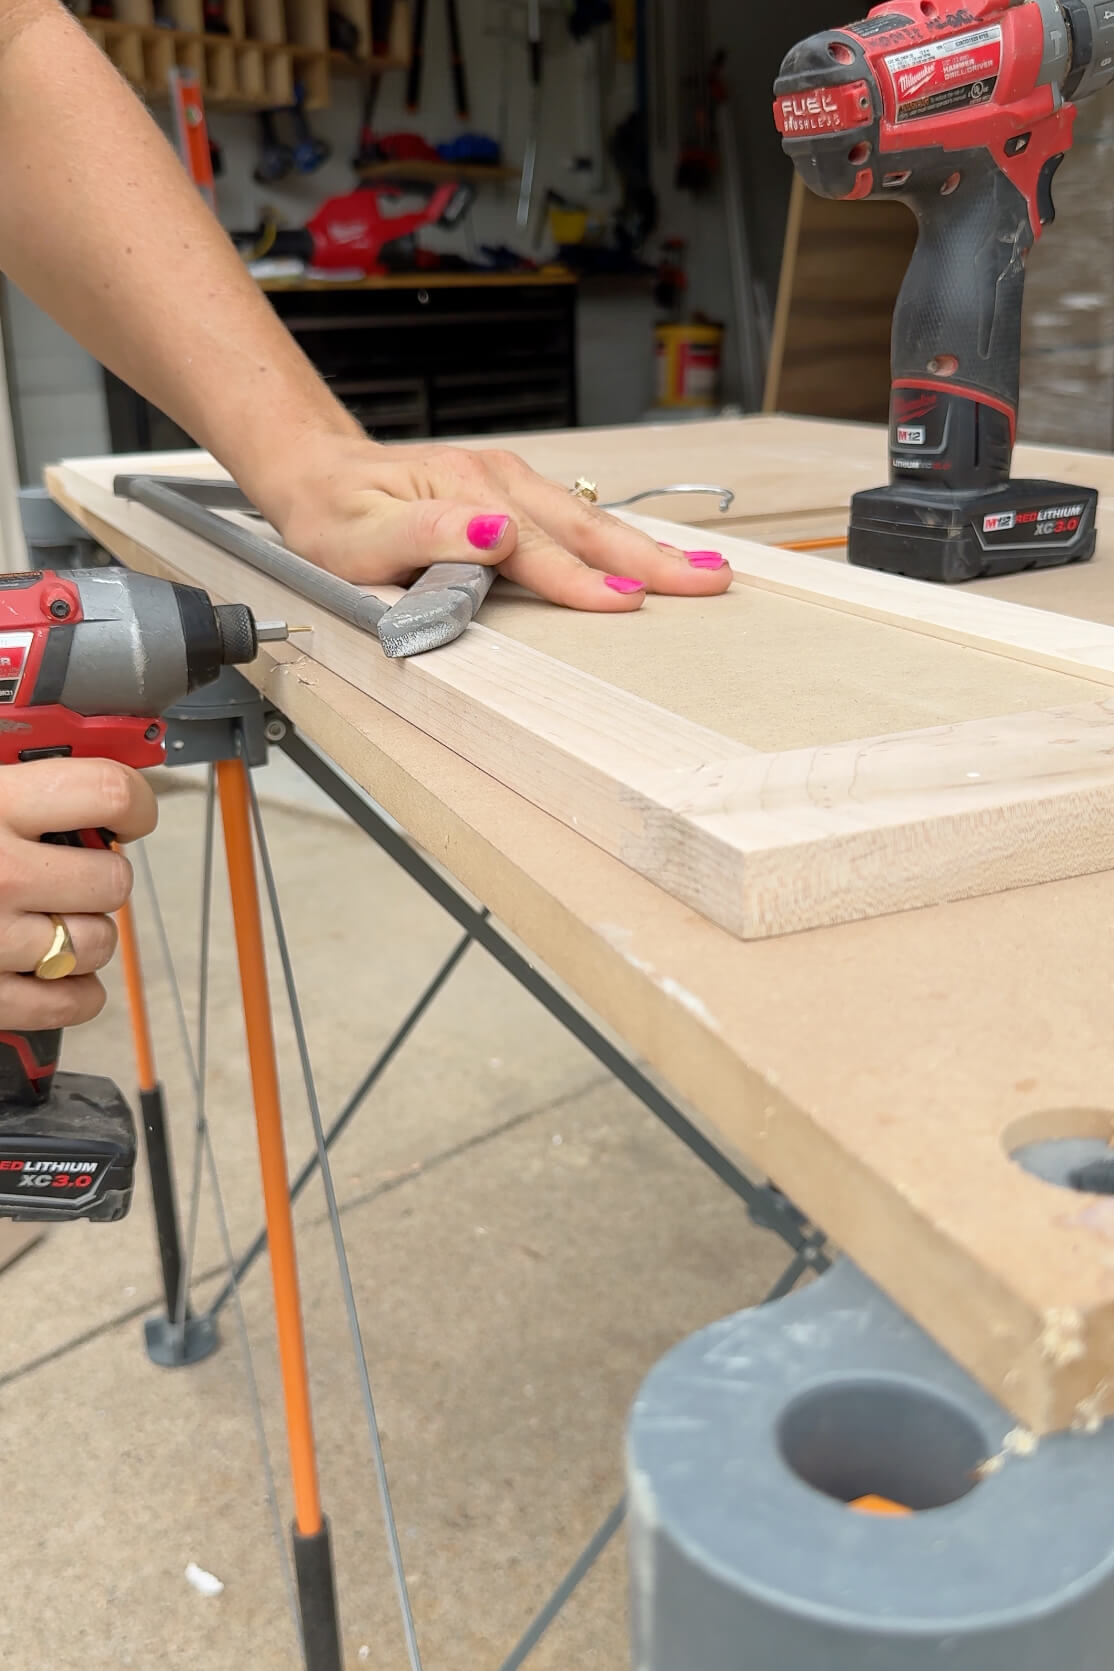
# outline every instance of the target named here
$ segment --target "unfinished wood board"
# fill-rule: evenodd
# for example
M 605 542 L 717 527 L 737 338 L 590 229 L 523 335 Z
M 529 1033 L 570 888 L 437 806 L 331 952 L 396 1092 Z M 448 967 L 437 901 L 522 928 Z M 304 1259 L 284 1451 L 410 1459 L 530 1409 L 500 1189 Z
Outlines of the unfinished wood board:
M 270 644 L 246 673 L 320 750 L 359 783 L 442 865 L 671 1085 L 715 1145 L 765 1172 L 1024 1423 L 1040 1433 L 1114 1412 L 1114 1215 L 1109 1202 L 1055 1190 L 1009 1164 L 1005 1145 L 1037 1119 L 1068 1135 L 1075 1117 L 1045 1111 L 1109 1108 L 1114 1059 L 1108 995 L 1114 984 L 1114 873 L 761 943 L 741 944 L 293 647 Z M 133 567 L 172 576 L 177 568 L 88 512 L 78 511 L 95 536 Z M 339 909 L 322 877 L 322 910 Z
M 560 611 L 514 588 L 496 589 L 483 612 L 485 626 L 653 703 L 763 751 L 790 749 L 1099 699 L 1106 694 L 1101 686 L 924 635 L 894 631 L 889 625 L 743 583 L 723 597 L 704 599 L 649 598 L 637 613 L 620 619 Z
M 916 240 L 916 220 L 903 202 L 835 202 L 809 191 L 794 172 L 763 409 L 873 422 L 885 421 L 889 409 L 891 328 L 895 304 Z
M 1114 699 L 1018 715 L 970 719 L 933 729 L 762 754 L 718 728 L 715 670 L 730 665 L 732 602 L 719 615 L 727 636 L 712 643 L 711 610 L 704 649 L 709 705 L 702 725 L 478 624 L 436 655 L 389 663 L 374 642 L 146 509 L 114 499 L 110 484 L 122 460 L 63 466 L 51 476 L 56 493 L 151 546 L 218 598 L 237 597 L 263 616 L 300 616 L 314 625 L 308 655 L 415 723 L 681 900 L 743 938 L 776 934 L 1109 867 L 1114 861 Z M 999 637 L 1012 625 L 1022 662 L 1056 619 L 975 599 L 996 620 Z M 757 567 L 787 555 L 740 544 L 737 560 Z M 1094 629 L 1107 643 L 1105 653 L 1114 669 L 1114 631 Z M 923 589 L 904 581 L 912 613 Z M 820 562 L 825 580 L 841 572 Z

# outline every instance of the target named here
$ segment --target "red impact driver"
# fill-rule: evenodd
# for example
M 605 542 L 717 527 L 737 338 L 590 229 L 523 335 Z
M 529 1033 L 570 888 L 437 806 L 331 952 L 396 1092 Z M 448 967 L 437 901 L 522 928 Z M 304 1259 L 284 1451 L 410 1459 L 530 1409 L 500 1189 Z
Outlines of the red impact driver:
M 287 638 L 286 624 L 257 624 L 245 605 L 214 606 L 204 591 L 112 567 L 87 570 L 0 575 L 0 765 L 59 756 L 111 759 L 139 769 L 164 762 L 165 726 L 159 715 L 190 692 L 214 680 L 223 666 L 252 662 L 260 641 Z M 130 1107 L 109 1079 L 55 1071 L 62 1041 L 60 1030 L 25 1033 L 0 1032 L 0 1217 L 41 1220 L 122 1218 L 130 1204 L 136 1152 L 136 1133 Z M 44 840 L 103 849 L 114 839 L 108 830 L 47 835 Z
M 1070 484 L 1010 478 L 1018 402 L 1022 305 L 1026 255 L 1053 215 L 1051 180 L 1071 145 L 1076 103 L 1114 80 L 1114 0 L 972 0 L 954 9 L 944 0 L 890 0 L 858 22 L 814 35 L 787 54 L 775 85 L 774 115 L 784 148 L 807 186 L 822 196 L 847 200 L 897 198 L 907 203 L 919 221 L 918 241 L 897 302 L 893 324 L 889 486 L 855 494 L 851 502 L 848 554 L 851 563 L 947 582 L 1087 559 L 1094 552 L 1097 491 Z

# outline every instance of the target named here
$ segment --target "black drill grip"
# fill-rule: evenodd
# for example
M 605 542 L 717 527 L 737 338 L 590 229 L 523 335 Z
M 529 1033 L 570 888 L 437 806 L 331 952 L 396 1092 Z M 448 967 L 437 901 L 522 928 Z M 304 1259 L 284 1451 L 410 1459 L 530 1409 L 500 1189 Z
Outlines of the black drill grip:
M 1026 199 L 985 151 L 953 154 L 953 172 L 934 181 L 932 190 L 907 200 L 919 219 L 919 237 L 899 295 L 893 322 L 893 372 L 895 381 L 940 382 L 990 398 L 1016 412 L 1018 398 L 1024 263 L 1034 238 Z
M 15 1106 L 32 1106 L 45 1100 L 49 1093 L 60 1053 L 62 1034 L 61 1028 L 23 1033 L 0 1032 L 0 1110 Z

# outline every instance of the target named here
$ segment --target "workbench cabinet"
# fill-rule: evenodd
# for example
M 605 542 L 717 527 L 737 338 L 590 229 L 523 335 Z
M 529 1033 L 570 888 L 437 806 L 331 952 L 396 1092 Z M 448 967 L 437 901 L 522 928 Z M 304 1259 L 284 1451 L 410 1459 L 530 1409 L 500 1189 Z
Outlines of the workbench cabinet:
M 264 284 L 270 303 L 341 401 L 377 439 L 410 439 L 573 428 L 578 423 L 576 359 L 577 287 L 567 279 L 432 273 L 425 279 L 409 275 L 349 285 Z M 109 372 L 105 373 L 112 449 L 116 453 L 167 449 L 191 444 L 178 427 Z

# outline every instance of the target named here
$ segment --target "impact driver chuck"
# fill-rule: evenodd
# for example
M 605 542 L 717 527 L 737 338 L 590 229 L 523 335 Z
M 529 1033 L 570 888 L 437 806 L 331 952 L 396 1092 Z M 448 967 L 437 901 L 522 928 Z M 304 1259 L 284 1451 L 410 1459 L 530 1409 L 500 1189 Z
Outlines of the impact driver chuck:
M 159 715 L 190 692 L 215 680 L 222 667 L 251 662 L 262 640 L 286 639 L 287 625 L 257 623 L 244 605 L 216 605 L 199 589 L 111 567 L 63 572 L 0 575 L 0 765 L 63 756 L 112 759 L 137 768 L 161 764 L 165 757 L 165 726 Z M 118 1219 L 130 1206 L 136 1154 L 136 1128 L 128 1103 L 112 1080 L 76 1073 L 56 1073 L 62 1032 L 0 1032 L 0 1216 L 22 1220 Z M 112 832 L 88 830 L 44 836 L 55 843 L 105 849 L 113 841 Z
M 1097 492 L 1087 487 L 1009 477 L 1016 425 L 1025 260 L 1034 241 L 1053 219 L 1052 178 L 1071 145 L 1076 104 L 1114 80 L 1114 0 L 938 0 L 889 0 L 858 22 L 814 35 L 789 52 L 775 84 L 774 115 L 784 148 L 806 185 L 822 196 L 845 200 L 898 198 L 910 205 L 920 233 L 896 306 L 893 324 L 889 486 L 858 493 L 851 500 L 848 557 L 855 564 L 946 582 L 1088 559 L 1094 553 Z

